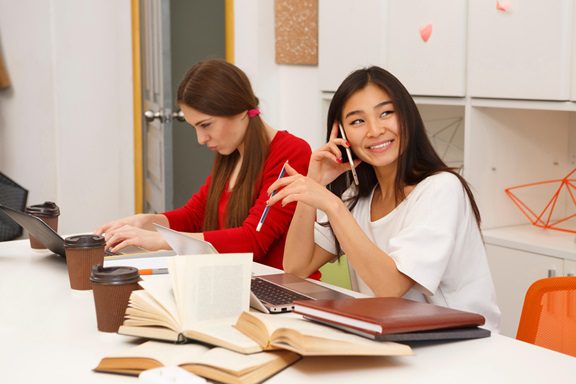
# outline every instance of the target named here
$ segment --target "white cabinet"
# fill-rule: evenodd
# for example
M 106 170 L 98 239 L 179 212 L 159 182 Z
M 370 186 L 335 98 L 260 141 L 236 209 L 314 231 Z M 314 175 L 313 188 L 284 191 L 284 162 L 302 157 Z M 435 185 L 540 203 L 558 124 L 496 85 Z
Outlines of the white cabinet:
M 573 19 L 572 17 L 573 28 L 572 37 L 573 35 L 572 44 L 572 66 L 571 64 L 572 69 L 571 96 L 571 100 L 576 101 L 576 0 L 573 6 Z
M 576 270 L 576 234 L 568 234 L 556 231 L 540 229 L 530 225 L 515 226 L 498 228 L 484 231 L 484 235 L 488 258 L 496 290 L 497 298 L 502 314 L 501 333 L 508 336 L 515 337 L 526 292 L 530 285 L 537 280 L 551 276 L 561 276 L 574 274 Z
M 362 67 L 378 65 L 385 61 L 385 51 L 384 47 L 386 42 L 385 25 L 387 10 L 387 1 L 379 0 L 319 0 L 319 82 L 321 91 L 335 91 L 344 78 L 351 72 Z
M 377 65 L 387 68 L 402 81 L 413 95 L 459 97 L 466 96 L 486 98 L 540 100 L 576 100 L 576 0 L 537 1 L 533 0 L 505 0 L 497 1 L 475 0 L 407 0 L 401 1 L 379 0 L 319 0 L 319 82 L 321 91 L 333 92 L 350 72 L 361 67 Z M 427 27 L 429 32 L 419 32 Z
M 468 25 L 468 83 L 469 95 L 475 97 L 552 100 L 568 100 L 570 96 L 571 59 L 573 4 L 573 0 L 538 1 L 518 0 L 487 1 L 483 0 L 469 0 Z M 495 4 L 502 4 L 504 9 L 498 10 Z
M 443 99 L 433 98 L 416 98 L 418 108 L 425 125 L 428 135 L 434 148 L 446 164 L 457 169 L 462 169 L 464 162 L 464 133 L 465 111 L 464 105 L 438 104 Z
M 515 249 L 487 244 L 487 255 L 496 291 L 497 301 L 501 311 L 501 324 L 500 333 L 511 337 L 515 337 L 522 309 L 525 294 L 529 286 L 535 281 L 548 276 L 548 271 L 560 271 L 563 267 L 563 260 L 534 253 L 521 251 Z
M 464 175 L 473 187 L 483 218 L 484 227 L 488 228 L 526 223 L 528 221 L 505 193 L 505 188 L 548 180 L 561 179 L 576 165 L 576 146 L 570 145 L 576 135 L 576 111 L 541 110 L 536 108 L 552 108 L 556 106 L 539 103 L 495 101 L 485 104 L 472 100 L 467 112 L 466 137 L 467 146 L 465 150 Z M 516 191 L 522 200 L 534 211 L 541 211 L 552 197 L 559 183 L 552 183 Z M 560 197 L 561 204 L 555 210 L 559 216 L 566 212 L 560 208 L 568 203 L 567 194 Z M 576 105 L 566 104 L 574 110 Z
M 576 276 L 576 260 L 565 260 L 564 265 L 564 275 L 569 276 Z
M 465 96 L 466 40 L 466 2 L 461 0 L 412 0 L 410 1 L 391 1 L 389 7 L 387 62 L 386 68 L 396 75 L 413 95 L 446 96 Z

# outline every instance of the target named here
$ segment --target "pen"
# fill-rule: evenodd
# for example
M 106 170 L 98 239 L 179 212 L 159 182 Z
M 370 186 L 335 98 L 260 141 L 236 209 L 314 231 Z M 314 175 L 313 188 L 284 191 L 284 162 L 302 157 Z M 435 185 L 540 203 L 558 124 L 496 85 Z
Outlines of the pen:
M 256 229 L 257 232 L 259 232 L 270 208 L 271 207 L 267 204 L 258 223 Z M 286 161 L 283 166 L 278 177 L 278 180 L 282 178 L 284 176 L 285 172 L 285 167 L 288 162 L 289 161 Z M 277 192 L 275 190 L 271 193 L 270 197 L 275 196 L 273 195 Z
M 351 167 L 351 171 L 353 176 L 354 182 L 357 185 L 359 185 L 359 182 L 352 157 L 351 151 L 349 147 L 345 146 L 346 153 Z M 341 124 L 339 124 L 339 127 L 340 133 L 343 139 L 347 141 L 344 130 Z
M 149 275 L 164 274 L 168 274 L 168 268 L 159 268 L 155 269 L 140 269 L 139 272 L 140 275 Z

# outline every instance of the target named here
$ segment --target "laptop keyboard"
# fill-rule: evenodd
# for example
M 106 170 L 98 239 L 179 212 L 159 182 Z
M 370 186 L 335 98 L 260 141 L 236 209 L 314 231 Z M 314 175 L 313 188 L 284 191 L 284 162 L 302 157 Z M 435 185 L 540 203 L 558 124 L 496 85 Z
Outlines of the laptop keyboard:
M 274 305 L 290 304 L 295 300 L 310 300 L 311 298 L 295 292 L 262 279 L 256 277 L 251 280 L 251 291 L 262 301 Z

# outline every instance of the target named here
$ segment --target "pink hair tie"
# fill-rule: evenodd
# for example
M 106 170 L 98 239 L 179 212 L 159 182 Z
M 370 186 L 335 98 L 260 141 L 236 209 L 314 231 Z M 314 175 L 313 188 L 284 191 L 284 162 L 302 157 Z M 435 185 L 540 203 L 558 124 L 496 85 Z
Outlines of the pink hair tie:
M 258 108 L 254 108 L 249 110 L 248 109 L 247 113 L 250 118 L 253 118 L 259 115 L 260 115 L 260 110 Z

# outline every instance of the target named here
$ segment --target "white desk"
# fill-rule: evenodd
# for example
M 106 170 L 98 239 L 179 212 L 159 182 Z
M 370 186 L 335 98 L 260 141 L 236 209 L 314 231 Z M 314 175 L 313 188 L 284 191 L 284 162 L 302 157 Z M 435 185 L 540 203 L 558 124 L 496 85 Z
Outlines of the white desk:
M 69 287 L 66 265 L 62 259 L 51 254 L 32 251 L 27 240 L 0 243 L 0 382 L 5 383 L 136 383 L 138 379 L 124 376 L 91 372 L 103 356 L 129 348 L 135 342 L 132 338 L 97 331 L 92 291 L 73 291 Z M 496 335 L 491 338 L 414 347 L 415 356 L 396 358 L 306 358 L 268 380 L 267 383 L 294 383 L 307 382 L 330 383 L 482 383 L 544 383 L 548 382 L 569 383 L 576 381 L 576 358 L 540 348 L 502 336 Z

